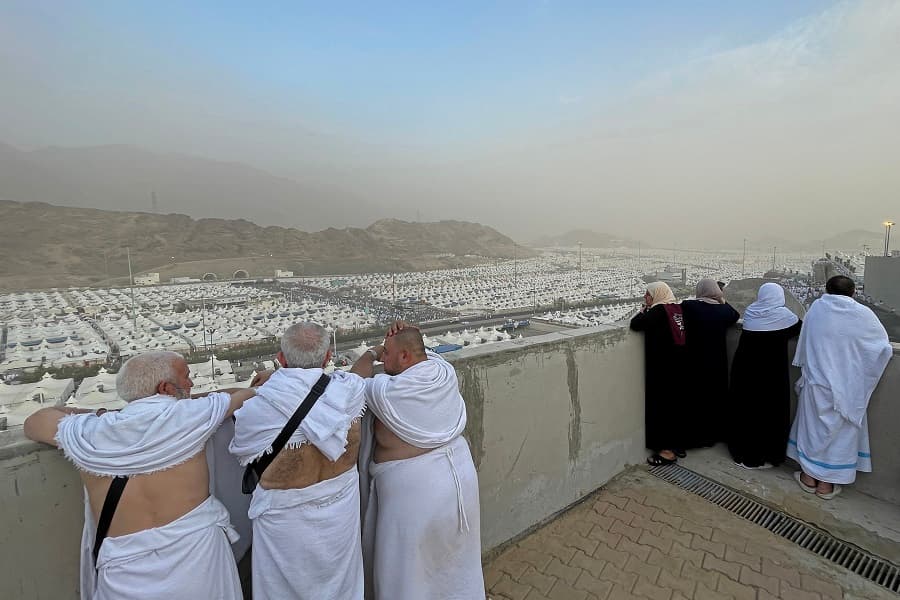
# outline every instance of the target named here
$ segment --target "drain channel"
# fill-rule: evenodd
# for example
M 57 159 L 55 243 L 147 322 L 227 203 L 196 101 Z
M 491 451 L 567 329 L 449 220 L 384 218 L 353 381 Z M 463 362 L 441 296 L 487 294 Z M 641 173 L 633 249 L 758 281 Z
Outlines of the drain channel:
M 758 502 L 721 485 L 677 464 L 651 467 L 650 473 L 657 477 L 699 496 L 794 543 L 895 593 L 900 593 L 900 567 L 855 546 L 834 537 L 826 532 Z

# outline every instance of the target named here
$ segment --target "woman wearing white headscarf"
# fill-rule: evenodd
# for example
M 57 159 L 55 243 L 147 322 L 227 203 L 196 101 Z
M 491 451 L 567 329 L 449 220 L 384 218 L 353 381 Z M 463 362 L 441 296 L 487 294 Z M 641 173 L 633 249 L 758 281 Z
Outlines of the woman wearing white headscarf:
M 685 407 L 685 424 L 686 430 L 685 449 L 711 446 L 725 439 L 725 405 L 724 398 L 728 389 L 728 358 L 726 344 L 727 331 L 736 323 L 740 316 L 736 310 L 725 302 L 723 290 L 714 279 L 701 279 L 696 286 L 696 299 L 682 302 L 685 324 L 688 333 L 686 346 L 687 356 L 687 372 L 683 385 L 690 390 L 705 390 L 704 393 L 693 394 Z
M 758 293 L 758 300 L 745 309 L 743 331 L 733 360 L 728 415 L 728 444 L 733 460 L 742 467 L 753 469 L 784 463 L 790 424 L 790 393 L 788 341 L 799 335 L 802 323 L 798 317 L 785 306 L 784 289 L 778 283 L 764 283 Z
M 655 466 L 672 463 L 677 460 L 675 450 L 683 448 L 681 414 L 684 409 L 680 390 L 684 389 L 680 382 L 683 376 L 685 334 L 681 309 L 670 287 L 661 281 L 649 284 L 645 297 L 645 304 L 640 313 L 633 318 L 630 324 L 632 330 L 645 332 L 645 416 L 646 446 L 655 453 L 648 459 L 648 463 Z

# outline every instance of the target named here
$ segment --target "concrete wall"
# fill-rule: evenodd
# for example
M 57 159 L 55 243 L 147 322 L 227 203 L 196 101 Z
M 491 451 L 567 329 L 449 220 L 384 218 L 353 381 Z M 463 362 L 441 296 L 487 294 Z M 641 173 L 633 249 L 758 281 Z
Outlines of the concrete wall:
M 864 281 L 866 294 L 875 300 L 883 302 L 890 307 L 900 309 L 900 258 L 895 257 L 869 256 L 866 257 Z
M 448 356 L 456 367 L 469 415 L 467 433 L 479 471 L 482 513 L 482 539 L 485 552 L 536 525 L 601 486 L 627 465 L 643 461 L 643 344 L 641 336 L 627 334 L 624 328 L 601 327 L 557 333 L 457 352 L 460 357 Z
M 643 339 L 615 326 L 569 331 L 464 350 L 447 355 L 457 369 L 468 412 L 467 435 L 479 470 L 483 548 L 486 552 L 547 519 L 607 482 L 627 465 L 643 461 Z M 78 584 L 78 551 L 83 511 L 81 485 L 75 472 L 59 451 L 25 441 L 0 448 L 0 467 L 3 483 L 0 492 L 0 544 L 4 558 L 0 562 L 0 598 L 76 599 Z

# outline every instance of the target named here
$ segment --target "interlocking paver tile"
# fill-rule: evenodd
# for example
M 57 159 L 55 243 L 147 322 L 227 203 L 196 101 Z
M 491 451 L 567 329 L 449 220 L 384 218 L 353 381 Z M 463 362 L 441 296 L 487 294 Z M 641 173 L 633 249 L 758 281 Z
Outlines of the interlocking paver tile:
M 552 600 L 587 600 L 587 591 L 577 589 L 565 581 L 558 580 L 548 595 L 548 598 Z
M 762 574 L 772 576 L 789 583 L 795 587 L 799 588 L 801 584 L 800 574 L 795 569 L 787 568 L 777 564 L 763 556 L 762 561 Z
M 739 563 L 749 567 L 757 572 L 761 570 L 761 557 L 757 555 L 755 556 L 735 549 L 730 546 L 726 546 L 725 560 L 731 562 Z
M 722 559 L 724 558 L 725 548 L 725 544 L 723 543 L 708 541 L 701 537 L 695 535 L 692 540 L 691 545 L 692 548 L 701 550 Z
M 705 569 L 719 572 L 728 576 L 735 580 L 739 580 L 740 569 L 741 565 L 722 560 L 708 553 L 704 558 L 703 567 Z
M 732 596 L 723 593 L 709 588 L 704 583 L 698 583 L 694 596 L 694 600 L 735 600 Z
M 632 589 L 637 578 L 635 574 L 626 572 L 610 563 L 608 563 L 601 573 L 601 579 L 603 579 L 619 585 L 628 590 Z
M 666 569 L 662 569 L 657 580 L 657 585 L 661 587 L 670 589 L 682 592 L 686 598 L 691 598 L 696 588 L 696 583 L 689 579 L 672 573 Z
M 651 520 L 653 515 L 657 509 L 653 507 L 643 505 L 642 503 L 638 502 L 630 498 L 627 504 L 625 510 L 646 519 Z
M 672 541 L 653 534 L 647 531 L 644 531 L 639 539 L 639 543 L 648 547 L 652 547 L 665 553 L 671 553 L 673 543 Z
M 610 527 L 610 532 L 618 533 L 630 539 L 635 542 L 637 542 L 643 530 L 638 528 L 629 526 L 620 520 L 618 520 Z
M 711 540 L 712 534 L 712 528 L 708 526 L 695 523 L 689 520 L 685 519 L 680 527 L 681 531 L 698 535 L 708 540 Z
M 754 586 L 767 591 L 773 595 L 778 595 L 779 591 L 779 579 L 759 573 L 745 566 L 742 566 L 739 581 L 745 584 Z
M 676 529 L 680 529 L 685 520 L 679 516 L 672 515 L 662 510 L 657 509 L 651 518 L 652 520 L 664 523 Z
M 658 521 L 654 521 L 639 515 L 637 515 L 632 519 L 631 526 L 653 533 L 655 535 L 659 535 L 664 525 Z
M 521 584 L 513 580 L 508 574 L 504 574 L 500 581 L 492 587 L 490 592 L 505 596 L 511 600 L 524 600 L 531 588 L 530 586 Z
M 636 595 L 652 600 L 670 600 L 673 590 L 658 586 L 641 578 L 639 578 L 632 591 Z
M 625 524 L 630 524 L 635 515 L 620 508 L 614 505 L 609 505 L 604 512 L 604 515 Z
M 485 581 L 491 600 L 548 600 L 552 598 L 572 598 L 578 600 L 626 600 L 630 599 L 701 600 L 721 599 L 788 600 L 841 600 L 846 599 L 889 600 L 895 596 L 865 580 L 839 568 L 777 536 L 722 509 L 639 470 L 627 472 L 592 497 L 511 546 L 484 567 Z
M 746 539 L 731 532 L 728 532 L 718 528 L 714 528 L 712 536 L 712 541 L 728 545 L 742 551 L 746 548 Z
M 578 551 L 569 563 L 570 566 L 579 568 L 590 573 L 595 577 L 599 577 L 600 574 L 607 561 L 596 557 L 587 555 L 581 551 Z
M 737 600 L 756 600 L 757 592 L 756 588 L 733 580 L 727 577 L 720 577 L 717 588 L 722 593 L 732 596 Z
M 794 587 L 783 581 L 781 581 L 780 596 L 783 600 L 821 600 L 821 595 L 817 592 L 811 592 L 802 590 Z
M 594 557 L 603 560 L 620 568 L 625 565 L 630 555 L 628 553 L 613 549 L 605 545 L 601 544 L 594 553 Z
M 556 582 L 556 578 L 551 575 L 545 574 L 531 567 L 518 580 L 518 582 L 525 585 L 529 585 L 535 589 L 546 595 Z
M 608 532 L 608 528 L 601 527 L 600 525 L 596 525 L 588 535 L 589 538 L 597 540 L 611 547 L 615 547 L 621 538 L 621 534 Z
M 621 551 L 626 552 L 646 562 L 653 548 L 649 546 L 633 542 L 627 538 L 623 537 L 620 541 L 616 548 Z M 648 535 L 645 531 L 644 535 Z
M 705 553 L 701 550 L 698 550 L 687 547 L 685 547 L 678 543 L 673 543 L 672 548 L 671 555 L 676 556 L 684 560 L 684 561 L 692 563 L 695 567 L 702 567 L 703 557 Z
M 662 568 L 650 564 L 634 556 L 633 555 L 626 564 L 623 570 L 627 572 L 633 573 L 653 583 L 655 583 Z
M 574 587 L 578 589 L 586 591 L 601 599 L 606 599 L 613 587 L 612 583 L 600 579 L 585 570 L 576 582 Z
M 660 567 L 665 570 L 674 575 L 680 575 L 684 560 L 676 555 L 669 554 L 665 554 L 656 549 L 652 549 L 648 559 L 648 563 Z M 701 565 L 702 563 L 702 554 L 701 556 Z

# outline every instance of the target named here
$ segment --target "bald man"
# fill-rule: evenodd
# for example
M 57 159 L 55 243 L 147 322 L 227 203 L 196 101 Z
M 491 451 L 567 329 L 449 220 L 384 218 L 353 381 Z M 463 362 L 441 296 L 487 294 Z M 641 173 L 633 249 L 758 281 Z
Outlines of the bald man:
M 370 479 L 363 489 L 364 504 L 363 549 L 367 575 L 367 598 L 381 600 L 436 598 L 483 599 L 485 595 L 481 565 L 480 518 L 477 474 L 467 442 L 462 436 L 466 421 L 466 411 L 454 368 L 440 356 L 425 349 L 419 329 L 399 321 L 387 333 L 384 345 L 373 349 L 376 358 L 384 362 L 384 373 L 367 380 L 366 397 L 374 440 L 364 440 L 360 453 L 361 480 Z

